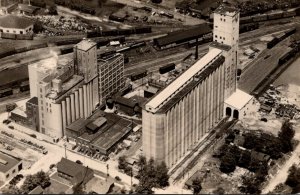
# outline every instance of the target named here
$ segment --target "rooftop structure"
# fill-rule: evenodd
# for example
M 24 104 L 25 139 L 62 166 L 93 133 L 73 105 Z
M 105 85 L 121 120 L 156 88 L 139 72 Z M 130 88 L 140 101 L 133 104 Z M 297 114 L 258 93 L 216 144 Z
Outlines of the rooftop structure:
M 88 39 L 84 39 L 84 40 L 80 42 L 76 45 L 77 49 L 84 51 L 88 51 L 89 50 L 95 46 L 97 45 L 97 43 L 93 41 Z
M 222 51 L 222 50 L 214 48 L 215 49 L 211 49 L 211 51 L 198 61 L 192 66 L 177 78 L 168 86 L 164 89 L 157 95 L 146 104 L 146 108 L 148 111 L 155 112 L 161 107 L 162 107 L 165 102 L 173 96 L 186 85 L 193 80 L 193 76 L 194 76 L 206 66 L 211 62 L 221 55 Z
M 208 74 L 209 75 L 222 65 L 225 61 L 225 57 L 221 55 L 222 56 L 220 56 L 210 64 L 207 65 L 207 68 L 203 68 L 202 72 L 197 75 L 195 79 L 191 80 L 188 84 L 181 88 L 179 92 L 175 95 L 168 99 L 168 100 L 158 111 L 157 109 L 157 113 L 165 113 L 171 108 L 180 100 L 184 97 L 193 89 L 200 83 L 207 78 Z
M 213 12 L 215 13 L 228 16 L 232 17 L 236 15 L 238 12 L 236 8 L 223 4 L 222 4 Z
M 41 9 L 38 7 L 25 4 L 18 4 L 18 7 L 21 13 L 32 14 L 34 14 L 37 10 Z
M 232 106 L 233 107 L 239 110 L 243 108 L 243 107 L 254 97 L 246 93 L 241 90 L 237 89 L 235 93 L 232 94 L 229 98 L 225 100 L 225 103 Z

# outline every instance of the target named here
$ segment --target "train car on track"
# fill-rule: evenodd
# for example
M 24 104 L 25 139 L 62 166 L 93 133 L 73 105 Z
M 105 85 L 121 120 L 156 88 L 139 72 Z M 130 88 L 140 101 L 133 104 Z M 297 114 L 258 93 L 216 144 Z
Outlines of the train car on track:
M 164 74 L 170 71 L 175 69 L 175 64 L 173 63 L 171 63 L 169 64 L 159 68 L 159 72 L 160 74 Z
M 139 72 L 130 76 L 131 80 L 131 81 L 135 81 L 142 78 L 146 77 L 148 73 L 147 70 L 145 71 Z

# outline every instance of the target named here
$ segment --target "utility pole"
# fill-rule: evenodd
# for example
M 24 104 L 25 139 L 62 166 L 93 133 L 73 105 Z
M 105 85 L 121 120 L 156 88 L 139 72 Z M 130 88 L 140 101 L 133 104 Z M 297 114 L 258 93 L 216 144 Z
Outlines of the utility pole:
M 107 170 L 107 174 L 106 181 L 107 181 L 109 175 L 108 171 L 109 169 L 109 165 L 107 164 L 106 166 Z
M 131 190 L 132 188 L 132 175 L 133 177 L 132 170 L 132 166 L 131 168 L 131 175 L 130 173 L 131 179 Z
M 66 146 L 67 146 L 65 142 L 64 144 L 65 152 L 65 158 L 67 159 Z

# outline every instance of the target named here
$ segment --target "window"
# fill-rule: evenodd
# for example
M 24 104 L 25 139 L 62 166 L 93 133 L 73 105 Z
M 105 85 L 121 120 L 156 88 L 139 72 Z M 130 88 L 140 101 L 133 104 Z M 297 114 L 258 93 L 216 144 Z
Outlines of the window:
M 16 170 L 15 169 L 11 172 L 14 173 L 15 173 Z
M 7 179 L 9 176 L 9 174 L 7 174 L 6 177 Z
M 14 33 L 16 33 L 15 29 L 13 32 Z
M 219 36 L 215 35 L 215 39 L 216 38 Z
M 40 92 L 42 92 L 42 88 L 40 88 Z
M 9 30 L 6 30 L 7 33 L 9 33 Z
M 23 34 L 23 31 L 20 31 L 20 34 Z

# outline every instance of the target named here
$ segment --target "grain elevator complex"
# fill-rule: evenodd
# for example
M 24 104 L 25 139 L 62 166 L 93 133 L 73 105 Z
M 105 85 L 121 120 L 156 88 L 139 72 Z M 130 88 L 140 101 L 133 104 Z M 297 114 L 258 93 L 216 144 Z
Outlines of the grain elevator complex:
M 213 43 L 209 46 L 209 52 L 205 55 L 149 101 L 145 105 L 142 116 L 143 130 L 143 150 L 145 155 L 148 159 L 152 157 L 156 160 L 161 161 L 165 161 L 168 167 L 172 167 L 179 160 L 208 132 L 224 117 L 224 101 L 236 92 L 237 85 L 236 82 L 236 72 L 238 60 L 239 26 L 239 13 L 236 9 L 223 5 L 214 11 Z

